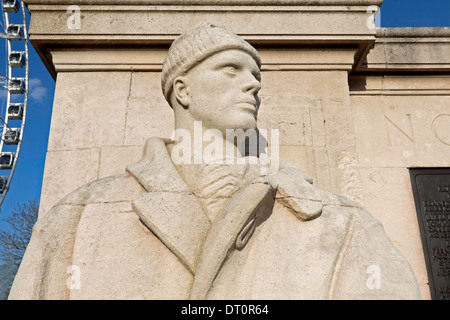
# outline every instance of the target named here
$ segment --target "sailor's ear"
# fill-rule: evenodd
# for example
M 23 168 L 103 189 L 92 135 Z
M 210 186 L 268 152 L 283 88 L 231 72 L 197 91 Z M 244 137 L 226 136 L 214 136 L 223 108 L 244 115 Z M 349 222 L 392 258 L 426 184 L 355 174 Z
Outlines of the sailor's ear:
M 177 102 L 185 109 L 188 109 L 190 103 L 189 90 L 187 84 L 187 79 L 183 76 L 179 76 L 174 79 L 173 86 L 173 93 L 175 97 Z

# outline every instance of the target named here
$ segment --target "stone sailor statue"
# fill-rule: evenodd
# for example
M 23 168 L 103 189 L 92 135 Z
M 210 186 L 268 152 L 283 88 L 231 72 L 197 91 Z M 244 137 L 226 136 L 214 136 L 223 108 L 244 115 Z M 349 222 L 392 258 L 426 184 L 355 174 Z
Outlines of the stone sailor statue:
M 94 181 L 74 191 L 62 199 L 47 213 L 39 218 L 10 293 L 9 299 L 420 299 L 419 289 L 410 265 L 389 240 L 381 224 L 360 206 L 344 197 L 314 186 L 311 178 L 297 167 L 281 161 L 276 172 L 262 170 L 262 161 L 254 164 L 247 160 L 258 156 L 244 154 L 235 138 L 227 139 L 226 130 L 255 130 L 259 106 L 260 72 L 261 61 L 258 52 L 246 41 L 225 29 L 204 22 L 177 38 L 170 48 L 162 69 L 162 90 L 175 115 L 175 130 L 179 135 L 170 140 L 153 137 L 147 140 L 142 160 L 129 165 L 124 173 Z M 195 143 L 195 132 L 199 129 L 207 133 L 224 148 L 215 148 L 214 161 L 196 162 L 196 153 L 204 151 L 203 142 Z

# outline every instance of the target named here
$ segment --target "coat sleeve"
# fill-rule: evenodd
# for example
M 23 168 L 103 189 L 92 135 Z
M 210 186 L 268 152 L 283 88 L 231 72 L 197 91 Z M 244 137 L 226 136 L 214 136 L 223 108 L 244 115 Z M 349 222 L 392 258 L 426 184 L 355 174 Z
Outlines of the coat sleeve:
M 413 270 L 408 262 L 393 244 L 386 234 L 383 226 L 366 211 L 361 208 L 353 208 L 355 211 L 352 217 L 349 229 L 335 268 L 335 274 L 330 294 L 332 299 L 385 299 L 392 300 L 405 299 L 410 300 L 421 299 L 420 291 Z
M 67 284 L 68 279 L 70 276 L 68 269 L 71 265 L 72 255 L 75 239 L 77 226 L 84 207 L 83 205 L 61 204 L 55 206 L 41 218 L 40 217 L 33 228 L 32 236 L 12 286 L 8 299 L 13 300 L 26 300 L 49 299 L 53 300 L 62 299 L 69 299 L 70 293 Z

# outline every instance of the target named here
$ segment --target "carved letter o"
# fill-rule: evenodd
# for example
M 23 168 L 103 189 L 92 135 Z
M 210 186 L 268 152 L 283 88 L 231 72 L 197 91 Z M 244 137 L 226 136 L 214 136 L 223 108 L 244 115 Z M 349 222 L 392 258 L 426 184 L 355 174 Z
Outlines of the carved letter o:
M 445 144 L 450 146 L 450 114 L 441 114 L 434 119 L 432 123 L 432 127 L 433 133 L 438 140 Z

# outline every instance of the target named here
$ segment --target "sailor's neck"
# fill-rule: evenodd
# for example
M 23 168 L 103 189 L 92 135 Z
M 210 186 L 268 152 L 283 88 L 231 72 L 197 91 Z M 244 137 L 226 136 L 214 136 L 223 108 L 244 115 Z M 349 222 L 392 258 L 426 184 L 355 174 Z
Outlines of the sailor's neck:
M 254 179 L 258 176 L 260 171 L 254 166 L 248 164 L 247 158 L 232 158 L 223 156 L 221 157 L 211 158 L 205 163 L 198 163 L 188 162 L 178 163 L 174 160 L 174 164 L 181 177 L 201 202 L 206 213 L 212 222 L 219 213 L 220 213 L 230 198 Z M 177 152 L 174 148 L 176 144 L 167 144 L 168 153 Z

